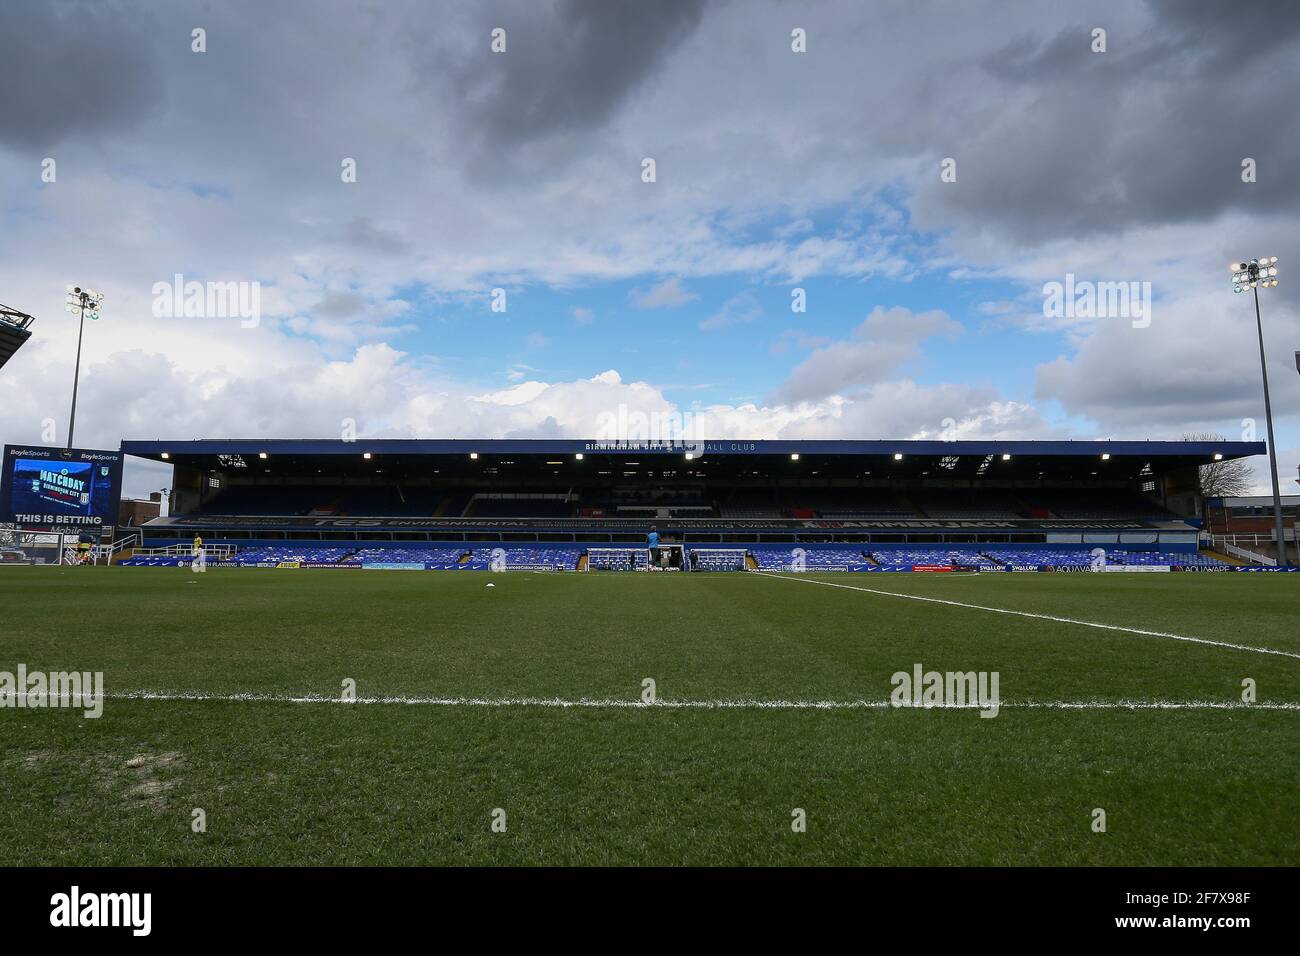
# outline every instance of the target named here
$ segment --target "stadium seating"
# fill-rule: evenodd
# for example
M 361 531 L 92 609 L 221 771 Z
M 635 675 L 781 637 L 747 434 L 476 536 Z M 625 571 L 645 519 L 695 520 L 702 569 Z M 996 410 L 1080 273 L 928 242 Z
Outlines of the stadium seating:
M 969 546 L 965 548 L 919 547 L 876 547 L 847 544 L 756 544 L 747 546 L 703 545 L 685 550 L 697 552 L 697 570 L 740 570 L 746 567 L 745 555 L 751 557 L 759 571 L 788 571 L 798 567 L 808 571 L 866 570 L 872 568 L 901 569 L 922 566 L 980 567 L 991 570 L 1007 567 L 1089 567 L 1094 561 L 1091 548 Z M 400 547 L 383 545 L 326 547 L 310 545 L 286 544 L 248 547 L 237 551 L 230 559 L 245 567 L 271 563 L 387 565 L 417 565 L 444 570 L 491 570 L 494 556 L 500 550 L 505 570 L 549 569 L 574 570 L 585 552 L 590 569 L 629 570 L 629 558 L 639 570 L 647 564 L 646 548 L 638 545 L 586 547 L 574 544 L 486 545 L 473 546 L 460 544 Z M 1227 567 L 1223 561 L 1201 554 L 1144 549 L 1107 548 L 1104 561 L 1113 566 Z M 138 555 L 120 562 L 125 566 L 161 567 L 191 562 L 192 555 Z
M 366 564 L 430 564 L 451 567 L 456 566 L 469 548 L 462 545 L 452 545 L 417 548 L 373 547 L 362 548 L 356 551 L 354 559 Z
M 751 519 L 778 518 L 784 516 L 785 510 L 777 500 L 775 493 L 769 489 L 736 489 L 719 504 L 719 514 L 721 518 L 736 519 Z
M 1091 549 L 1025 549 L 985 548 L 981 552 L 1000 565 L 1074 567 L 1093 564 Z M 1177 552 L 1154 550 L 1139 551 L 1120 549 L 1104 549 L 1106 563 L 1110 565 L 1143 565 L 1185 567 L 1222 567 L 1227 566 L 1224 562 L 1198 553 Z
M 837 571 L 866 566 L 870 563 L 859 545 L 806 545 L 790 544 L 786 545 L 754 545 L 749 547 L 749 553 L 756 560 L 759 570 L 776 571 L 787 571 L 799 566 L 808 571 Z
M 561 499 L 544 498 L 487 498 L 479 497 L 474 500 L 468 514 L 473 517 L 520 518 L 569 517 L 572 513 L 572 504 Z
M 504 569 L 546 569 L 569 570 L 575 569 L 583 549 L 576 546 L 552 546 L 541 545 L 527 547 L 474 547 L 469 563 L 470 565 L 491 568 L 493 555 L 499 548 L 504 552 Z
M 1020 504 L 1011 494 L 994 490 L 974 492 L 970 489 L 931 489 L 912 495 L 912 501 L 928 518 L 966 520 L 986 519 L 1003 520 L 1024 517 Z
M 1177 553 L 1157 551 L 1123 551 L 1107 551 L 1107 563 L 1129 565 L 1164 565 L 1184 567 L 1228 567 L 1227 563 L 1206 555 L 1195 553 Z
M 828 489 L 791 493 L 790 508 L 805 508 L 815 510 L 823 519 L 884 519 L 917 517 L 917 512 L 896 494 L 886 489 Z
M 1077 490 L 1053 489 L 1042 489 L 1027 495 L 1030 505 L 1048 510 L 1055 518 L 1082 520 L 1118 520 L 1167 519 L 1174 516 L 1154 501 L 1138 494 L 1089 489 Z
M 1088 549 L 1053 549 L 1049 548 L 1031 549 L 996 548 L 984 548 L 980 550 L 996 565 L 1011 566 L 1089 566 L 1093 560 Z
M 996 562 L 973 550 L 967 550 L 932 548 L 901 548 L 889 549 L 871 548 L 868 552 L 872 559 L 880 566 L 889 568 L 923 566 L 995 567 Z
M 263 562 L 338 563 L 353 553 L 357 549 L 346 547 L 324 547 L 287 545 L 283 546 L 255 547 L 238 551 L 233 558 L 241 564 L 255 564 Z

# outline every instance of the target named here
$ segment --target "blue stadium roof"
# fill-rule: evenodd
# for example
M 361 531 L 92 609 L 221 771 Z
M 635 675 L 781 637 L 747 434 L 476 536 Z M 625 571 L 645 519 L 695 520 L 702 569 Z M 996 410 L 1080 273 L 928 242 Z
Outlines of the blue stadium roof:
M 1001 455 L 1048 457 L 1116 456 L 1161 459 L 1210 459 L 1217 454 L 1229 459 L 1265 454 L 1266 447 L 1263 441 L 1055 441 L 989 440 L 959 441 L 925 440 L 760 440 L 717 439 L 698 442 L 614 441 L 574 439 L 359 439 L 351 442 L 337 439 L 202 439 L 194 440 L 123 440 L 122 453 L 159 460 L 165 452 L 169 458 L 232 455 L 353 456 L 358 454 L 452 456 L 476 453 L 483 455 L 676 454 L 693 450 L 709 456 L 815 455 L 832 456 L 887 456 L 900 453 L 910 456 L 968 456 Z

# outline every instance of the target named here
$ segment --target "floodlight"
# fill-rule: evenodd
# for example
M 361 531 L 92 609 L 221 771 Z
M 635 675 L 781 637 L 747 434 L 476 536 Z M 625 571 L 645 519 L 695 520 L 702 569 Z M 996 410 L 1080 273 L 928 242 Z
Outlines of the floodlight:
M 1268 437 L 1268 446 L 1274 503 L 1275 531 L 1280 565 L 1289 565 L 1290 561 L 1287 555 L 1282 514 L 1281 498 L 1277 475 L 1276 447 L 1273 428 L 1265 349 L 1263 337 L 1258 292 L 1259 288 L 1271 288 L 1277 285 L 1277 256 L 1261 256 L 1244 263 L 1233 263 L 1233 293 L 1243 293 L 1247 287 L 1253 290 L 1255 306 Z M 1215 453 L 1212 460 L 1220 462 L 1224 456 Z

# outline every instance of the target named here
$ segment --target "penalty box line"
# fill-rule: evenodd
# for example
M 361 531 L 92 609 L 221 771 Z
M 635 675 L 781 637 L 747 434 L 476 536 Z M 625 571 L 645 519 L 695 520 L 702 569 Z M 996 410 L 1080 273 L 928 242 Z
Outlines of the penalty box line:
M 1300 660 L 1300 653 L 1193 637 L 1182 635 L 1045 614 L 975 604 L 953 600 L 838 583 L 765 572 L 754 572 L 762 576 L 776 579 L 843 589 L 889 597 L 957 607 L 1066 624 L 1174 640 L 1247 652 L 1280 656 Z
M 985 710 L 989 705 L 978 703 L 936 703 L 919 706 L 899 706 L 888 700 L 797 700 L 745 698 L 685 700 L 658 700 L 649 704 L 638 699 L 597 698 L 520 697 L 512 698 L 418 696 L 414 695 L 374 696 L 347 699 L 337 696 L 280 694 L 245 692 L 228 693 L 136 690 L 103 694 L 104 699 L 125 701 L 353 705 L 392 705 L 504 709 L 509 708 L 659 710 L 856 710 Z M 1121 700 L 1049 701 L 999 701 L 998 708 L 1037 710 L 1245 710 L 1300 711 L 1300 702 L 1270 702 L 1246 703 L 1238 701 L 1192 700 Z M 68 700 L 67 695 L 52 695 Z

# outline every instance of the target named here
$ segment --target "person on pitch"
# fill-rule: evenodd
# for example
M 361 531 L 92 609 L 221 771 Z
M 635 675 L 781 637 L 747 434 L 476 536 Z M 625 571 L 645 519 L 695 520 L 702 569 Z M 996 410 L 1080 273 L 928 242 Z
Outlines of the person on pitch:
M 657 567 L 659 563 L 660 551 L 660 537 L 656 527 L 652 526 L 647 536 L 647 545 L 650 568 Z

